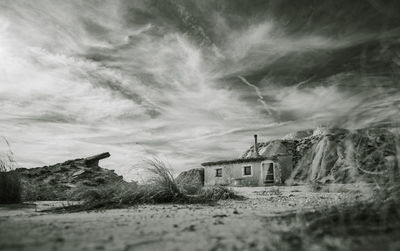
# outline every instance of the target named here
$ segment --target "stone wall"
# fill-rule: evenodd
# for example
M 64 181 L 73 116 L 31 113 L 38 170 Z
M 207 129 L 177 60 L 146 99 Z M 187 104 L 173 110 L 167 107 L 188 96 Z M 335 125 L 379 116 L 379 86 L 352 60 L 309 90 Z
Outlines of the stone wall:
M 229 164 L 225 164 L 209 166 L 205 167 L 205 186 L 220 185 L 243 186 L 264 186 L 264 181 L 262 175 L 261 167 L 262 161 L 251 161 L 253 162 L 241 163 Z M 273 163 L 278 163 L 277 168 L 276 175 L 279 175 L 278 180 L 276 180 L 276 184 L 282 183 L 289 177 L 292 170 L 292 156 L 281 156 Z M 243 175 L 243 168 L 248 165 L 252 166 L 252 171 L 251 175 L 247 176 Z M 222 177 L 216 177 L 216 169 L 220 168 L 222 169 Z
M 260 174 L 260 170 L 261 160 L 256 162 L 240 163 L 219 165 L 209 166 L 205 167 L 205 185 L 232 185 L 236 182 L 240 182 L 241 185 L 248 186 L 255 186 L 259 185 Z M 243 176 L 243 167 L 248 165 L 252 166 L 252 174 L 249 176 Z M 216 169 L 222 168 L 222 177 L 216 177 Z

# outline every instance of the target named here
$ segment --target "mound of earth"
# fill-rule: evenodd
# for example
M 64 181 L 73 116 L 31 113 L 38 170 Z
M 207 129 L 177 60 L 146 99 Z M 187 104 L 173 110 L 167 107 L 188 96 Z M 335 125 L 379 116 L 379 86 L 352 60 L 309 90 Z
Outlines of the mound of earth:
M 384 177 L 391 177 L 394 172 L 398 172 L 398 166 L 396 154 L 396 135 L 384 128 L 368 128 L 353 130 L 320 127 L 316 129 L 311 133 L 309 130 L 291 134 L 283 139 L 268 142 L 258 143 L 259 154 L 266 157 L 270 157 L 278 155 L 289 155 L 293 156 L 293 169 L 290 181 L 297 182 L 306 182 L 315 181 L 324 183 L 333 181 L 341 183 L 346 183 L 360 181 L 371 181 L 385 173 Z M 242 158 L 248 158 L 253 153 L 253 145 L 243 154 Z
M 79 199 L 79 193 L 93 187 L 107 185 L 119 182 L 124 182 L 122 177 L 113 172 L 115 171 L 102 168 L 98 165 L 99 160 L 110 156 L 109 152 L 85 158 L 70 160 L 53 165 L 34 168 L 17 168 L 14 172 L 18 173 L 22 182 L 23 194 L 22 196 L 24 200 L 70 200 Z
M 175 179 L 178 184 L 185 190 L 190 193 L 192 192 L 194 193 L 200 188 L 204 185 L 204 169 L 202 168 L 198 168 L 194 169 L 191 169 L 187 171 L 185 171 L 179 174 L 177 178 Z

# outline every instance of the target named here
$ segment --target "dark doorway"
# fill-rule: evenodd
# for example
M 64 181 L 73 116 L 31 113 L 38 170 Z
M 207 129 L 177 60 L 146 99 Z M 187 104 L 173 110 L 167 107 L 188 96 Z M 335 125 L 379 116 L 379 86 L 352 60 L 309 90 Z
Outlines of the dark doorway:
M 269 163 L 268 165 L 268 169 L 265 179 L 265 183 L 274 183 L 274 172 L 273 163 Z

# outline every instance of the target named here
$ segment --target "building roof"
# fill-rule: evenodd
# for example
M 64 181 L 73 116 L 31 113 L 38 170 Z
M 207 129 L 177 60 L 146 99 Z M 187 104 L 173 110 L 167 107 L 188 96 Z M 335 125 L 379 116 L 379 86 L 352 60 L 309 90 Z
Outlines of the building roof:
M 223 160 L 211 162 L 207 162 L 200 164 L 203 166 L 209 166 L 227 164 L 244 163 L 250 162 L 261 161 L 269 159 L 271 160 L 275 158 L 271 158 L 260 156 L 259 157 L 243 158 L 228 160 Z
M 279 156 L 286 155 L 291 155 L 293 151 L 292 151 L 294 147 L 294 141 L 292 140 L 271 140 L 273 141 L 266 142 L 262 142 L 257 144 L 258 148 L 258 151 L 259 155 L 266 157 L 271 157 L 281 155 Z M 249 147 L 247 151 L 242 155 L 242 158 L 248 158 L 253 156 L 254 152 L 254 145 L 250 147 Z

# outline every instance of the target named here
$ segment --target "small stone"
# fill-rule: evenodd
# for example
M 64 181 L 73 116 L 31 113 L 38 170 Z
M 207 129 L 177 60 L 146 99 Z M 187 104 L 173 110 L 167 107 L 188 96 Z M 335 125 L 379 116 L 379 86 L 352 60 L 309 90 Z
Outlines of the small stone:
M 227 215 L 225 214 L 220 214 L 218 215 L 213 215 L 213 218 L 220 218 L 227 217 Z
M 217 220 L 212 224 L 217 225 L 222 225 L 225 223 L 220 219 Z
M 191 225 L 183 229 L 183 231 L 187 231 L 192 232 L 196 231 L 196 226 L 195 225 Z
M 60 243 L 65 241 L 66 240 L 62 237 L 60 236 L 55 238 L 55 242 L 59 242 Z

